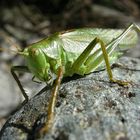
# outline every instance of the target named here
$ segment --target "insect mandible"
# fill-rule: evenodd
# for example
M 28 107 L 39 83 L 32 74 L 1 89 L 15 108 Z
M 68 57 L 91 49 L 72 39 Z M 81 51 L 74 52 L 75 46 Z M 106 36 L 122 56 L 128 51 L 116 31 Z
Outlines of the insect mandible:
M 54 80 L 55 82 L 51 95 L 51 98 L 48 107 L 48 118 L 46 123 L 44 127 L 40 131 L 41 134 L 47 132 L 52 127 L 53 123 L 54 113 L 57 96 L 60 84 L 63 77 L 71 76 L 75 74 L 82 75 L 88 74 L 96 70 L 100 70 L 102 68 L 106 65 L 106 67 L 109 79 L 111 82 L 115 82 L 122 85 L 127 84 L 127 82 L 122 81 L 114 79 L 111 69 L 110 65 L 110 61 L 113 62 L 119 57 L 122 52 L 134 46 L 138 39 L 136 31 L 140 32 L 140 28 L 136 24 L 132 24 L 124 30 L 120 29 L 112 29 L 90 28 L 86 28 L 71 30 L 64 32 L 59 32 L 54 34 L 49 37 L 42 40 L 36 43 L 30 45 L 23 50 L 17 53 L 24 56 L 28 66 L 14 66 L 11 68 L 11 72 L 19 87 L 22 93 L 25 98 L 25 101 L 28 101 L 28 97 L 23 88 L 16 74 L 16 71 L 31 72 L 34 76 L 36 78 L 43 82 L 46 82 L 47 84 L 52 83 Z

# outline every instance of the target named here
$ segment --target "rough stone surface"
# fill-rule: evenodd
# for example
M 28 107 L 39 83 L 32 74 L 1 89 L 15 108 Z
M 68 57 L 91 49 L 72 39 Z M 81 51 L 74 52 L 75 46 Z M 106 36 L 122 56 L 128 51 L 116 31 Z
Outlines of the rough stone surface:
M 140 60 L 138 59 L 124 57 L 119 60 L 119 62 L 129 69 L 119 68 L 117 67 L 113 68 L 113 73 L 116 78 L 124 80 L 131 81 L 131 85 L 123 87 L 109 82 L 108 77 L 106 71 L 95 72 L 81 78 L 73 79 L 62 84 L 61 85 L 55 110 L 55 117 L 54 124 L 52 129 L 44 138 L 40 138 L 40 140 L 91 140 L 95 139 L 100 140 L 119 140 L 123 139 L 128 140 L 138 140 L 140 137 Z M 0 140 L 26 140 L 35 139 L 35 135 L 37 134 L 39 128 L 46 117 L 47 116 L 46 112 L 49 99 L 50 95 L 50 88 L 47 91 L 34 97 L 12 116 L 11 116 L 7 122 L 4 126 L 0 134 Z
M 16 83 L 13 83 L 11 76 L 8 72 L 3 70 L 1 67 L 1 64 L 0 67 L 0 118 L 4 116 L 5 116 L 18 105 L 19 101 L 20 100 L 19 95 L 16 91 L 15 87 Z

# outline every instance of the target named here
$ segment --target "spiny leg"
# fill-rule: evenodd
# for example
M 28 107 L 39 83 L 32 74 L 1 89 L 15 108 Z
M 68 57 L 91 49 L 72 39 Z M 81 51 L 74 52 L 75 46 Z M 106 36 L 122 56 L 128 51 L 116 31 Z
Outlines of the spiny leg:
M 87 69 L 85 73 L 88 73 L 92 71 L 92 70 L 97 68 L 104 58 L 106 64 L 107 70 L 109 77 L 110 81 L 115 82 L 121 85 L 125 85 L 129 83 L 130 82 L 125 82 L 118 80 L 114 79 L 112 73 L 109 62 L 108 58 L 108 54 L 109 56 L 115 48 L 123 39 L 124 38 L 125 38 L 130 31 L 130 30 L 134 29 L 139 32 L 140 32 L 140 30 L 139 26 L 135 25 L 136 24 L 132 24 L 125 30 L 124 30 L 122 34 L 112 41 L 105 47 L 104 43 L 99 39 L 99 42 L 97 41 L 99 44 L 100 40 L 102 42 L 101 49 L 98 50 L 88 57 L 84 64 L 86 67 L 87 65 Z M 99 56 L 99 54 L 102 50 L 103 54 L 103 58 L 102 56 L 102 52 Z M 82 60 L 81 63 L 82 65 Z
M 118 37 L 114 39 L 109 43 L 107 44 L 105 49 L 107 53 L 108 56 L 112 55 L 111 54 L 118 45 L 128 34 L 132 29 L 134 29 L 139 32 L 140 32 L 140 30 L 139 26 L 138 26 L 135 24 L 130 24 L 132 25 L 128 26 L 129 27 L 125 29 Z M 87 64 L 88 69 L 87 67 L 87 71 L 86 73 L 92 72 L 91 71 L 92 69 L 96 69 L 102 61 L 103 59 L 102 54 L 102 50 L 100 47 L 99 49 L 94 52 L 94 53 L 89 56 L 85 63 L 86 66 Z
M 132 29 L 136 30 L 136 31 L 140 32 L 140 27 L 135 24 L 130 24 L 132 25 L 128 26 L 129 27 L 125 29 L 117 38 L 113 39 L 110 43 L 106 44 L 106 48 L 105 48 L 107 52 L 108 55 L 110 56 L 112 52 L 113 52 L 116 47 L 118 47 L 118 45 L 129 33 Z M 95 65 L 97 65 L 100 63 L 98 62 L 97 61 L 102 61 L 101 60 L 101 58 L 97 58 L 96 57 L 99 56 L 99 54 L 102 58 L 102 49 L 100 48 L 93 53 L 95 54 L 93 54 L 87 59 L 85 64 L 87 63 L 92 64 L 90 63 L 94 64 L 92 63 L 96 64 L 94 62 L 97 62 L 97 64 Z M 94 68 L 95 66 L 89 65 L 91 66 L 88 66 L 90 70 Z M 96 61 L 92 58 L 94 58 L 95 56 L 96 59 L 98 60 Z
M 46 117 L 48 117 L 44 127 L 41 129 L 39 133 L 41 134 L 39 135 L 43 135 L 49 131 L 52 127 L 54 119 L 55 106 L 56 104 L 57 96 L 61 81 L 63 77 L 63 70 L 62 66 L 60 67 L 59 67 L 58 71 L 57 80 L 56 78 L 54 89 L 53 89 L 51 94 L 51 98 L 49 102 L 47 114 L 48 116 Z
M 20 81 L 18 77 L 15 72 L 15 71 L 24 72 L 29 72 L 29 69 L 25 66 L 13 66 L 11 69 L 11 73 L 18 85 L 25 99 L 24 103 L 25 101 L 25 104 L 28 100 L 28 95 L 26 94 L 24 88 L 23 90 L 23 86 L 22 86 Z
M 87 62 L 86 60 L 85 64 L 87 67 L 87 71 L 88 73 L 94 69 L 96 69 L 101 62 L 102 64 L 103 59 L 105 62 L 108 75 L 109 78 L 111 82 L 118 83 L 120 85 L 126 85 L 130 82 L 127 82 L 119 80 L 114 79 L 113 76 L 111 68 L 109 61 L 108 52 L 107 53 L 106 48 L 103 42 L 103 41 L 98 38 L 96 38 L 96 42 L 100 44 L 99 46 L 101 47 L 102 54 L 96 57 L 95 56 L 97 55 L 93 54 L 90 56 L 89 55 L 90 59 L 90 62 L 87 58 Z M 97 58 L 95 60 L 91 59 L 93 58 Z M 99 63 L 97 66 L 97 62 Z
M 99 43 L 96 39 L 96 37 L 86 48 L 83 52 L 77 59 L 72 66 L 72 73 L 74 70 L 74 72 L 78 70 L 83 63 L 84 65 L 84 61 L 86 66 L 86 62 L 87 64 L 91 64 L 92 60 L 93 62 L 97 62 L 97 64 L 95 65 L 99 65 L 100 62 L 94 60 L 94 56 L 95 58 L 100 55 L 103 59 L 102 54 L 102 50 L 101 48 L 97 49 L 91 56 L 90 54 L 94 47 Z M 122 34 L 121 34 L 115 39 L 108 44 L 107 43 L 106 48 L 107 54 L 110 54 L 115 48 L 123 39 L 130 31 L 130 30 L 134 28 L 135 29 L 139 31 L 140 31 L 140 29 L 137 25 L 133 24 L 131 24 L 128 28 L 123 31 Z M 91 70 L 86 70 L 87 72 L 85 73 L 89 73 L 94 67 L 98 67 L 93 65 L 88 65 L 89 68 L 87 68 Z M 101 59 L 100 61 L 102 61 Z
M 101 45 L 101 47 L 103 55 L 105 61 L 106 67 L 110 81 L 116 83 L 118 83 L 120 85 L 127 85 L 128 83 L 129 82 L 125 82 L 123 81 L 114 79 L 113 76 L 111 68 L 109 61 L 108 52 L 107 54 L 106 48 L 102 40 L 98 39 L 98 41 Z
M 108 53 L 107 52 L 104 44 L 103 41 L 102 42 L 99 38 L 95 38 L 87 47 L 83 52 L 77 59 L 74 63 L 72 67 L 73 74 L 74 73 L 80 72 L 79 71 L 79 70 L 82 64 L 86 65 L 85 66 L 85 70 L 84 72 L 85 74 L 88 73 L 98 66 L 103 60 L 104 58 L 106 66 L 109 78 L 111 82 L 114 82 L 119 84 L 120 85 L 125 85 L 129 82 L 126 82 L 114 79 L 113 76 L 110 65 L 108 57 Z M 93 49 L 97 44 L 101 44 L 99 46 L 101 47 L 101 51 L 104 52 L 99 56 L 98 57 L 98 53 L 93 54 L 95 53 L 92 54 L 94 55 L 90 55 L 90 54 Z M 90 57 L 90 58 L 94 64 L 92 65 L 93 64 L 89 61 L 87 61 L 89 57 Z M 96 58 L 97 56 L 97 59 L 94 60 L 94 58 Z M 81 74 L 83 74 L 82 72 Z

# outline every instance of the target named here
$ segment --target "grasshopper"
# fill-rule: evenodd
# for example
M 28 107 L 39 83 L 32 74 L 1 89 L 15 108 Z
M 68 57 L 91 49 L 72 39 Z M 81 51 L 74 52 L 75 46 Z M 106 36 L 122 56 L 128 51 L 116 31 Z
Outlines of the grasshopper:
M 26 102 L 28 101 L 28 97 L 23 88 L 16 74 L 16 71 L 27 72 L 33 73 L 34 77 L 47 84 L 49 84 L 55 81 L 55 83 L 51 94 L 51 98 L 48 107 L 48 111 L 47 113 L 48 117 L 44 127 L 40 130 L 40 134 L 48 132 L 51 128 L 53 124 L 54 114 L 58 91 L 63 77 L 72 76 L 75 74 L 82 75 L 88 74 L 96 70 L 100 70 L 106 65 L 108 76 L 110 81 L 123 85 L 127 84 L 127 82 L 121 81 L 114 78 L 111 70 L 110 61 L 113 62 L 126 50 L 136 45 L 138 38 L 136 31 L 140 32 L 140 29 L 136 24 L 132 24 L 123 30 L 121 29 L 112 29 L 90 28 L 86 28 L 71 30 L 63 32 L 59 32 L 54 34 L 49 37 L 42 40 L 36 43 L 32 44 L 27 47 L 22 51 L 18 51 L 17 53 L 24 56 L 28 66 L 14 66 L 11 68 L 11 72 L 19 87 L 24 97 Z

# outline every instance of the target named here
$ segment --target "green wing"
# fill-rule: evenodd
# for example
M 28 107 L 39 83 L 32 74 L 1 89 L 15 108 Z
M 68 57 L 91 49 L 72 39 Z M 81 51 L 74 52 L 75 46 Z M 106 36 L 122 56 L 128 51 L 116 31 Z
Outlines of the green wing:
M 73 53 L 82 53 L 83 51 L 92 40 L 96 37 L 100 38 L 106 45 L 112 41 L 112 40 L 117 38 L 118 36 L 122 34 L 124 30 L 120 29 L 110 29 L 92 28 L 82 28 L 84 29 L 79 29 L 68 31 L 70 32 L 65 32 L 59 35 L 59 36 L 62 40 L 64 45 L 63 47 L 65 50 L 65 51 Z M 137 41 L 137 33 L 134 31 L 130 31 L 123 40 L 119 43 L 119 47 L 116 47 L 120 50 L 126 50 L 130 48 L 131 47 L 135 46 L 135 45 Z M 92 51 L 95 51 L 99 48 L 95 47 L 96 48 Z
M 55 59 L 60 58 L 61 51 L 61 47 L 63 47 L 63 48 L 67 54 L 67 55 L 71 55 L 74 57 L 75 57 L 74 59 L 80 55 L 93 39 L 96 37 L 100 38 L 107 46 L 112 40 L 117 38 L 120 34 L 122 34 L 124 30 L 107 29 L 93 28 L 83 28 L 81 29 L 77 29 L 65 32 L 56 33 L 52 35 L 48 38 L 46 38 L 40 41 L 29 46 L 30 47 L 41 49 L 48 57 Z M 130 31 L 124 39 L 119 43 L 119 47 L 114 46 L 120 51 L 121 50 L 126 50 L 135 45 L 137 41 L 137 33 L 134 31 Z M 98 45 L 93 49 L 92 54 L 95 52 L 100 56 L 101 50 Z M 110 47 L 111 49 L 111 44 Z

